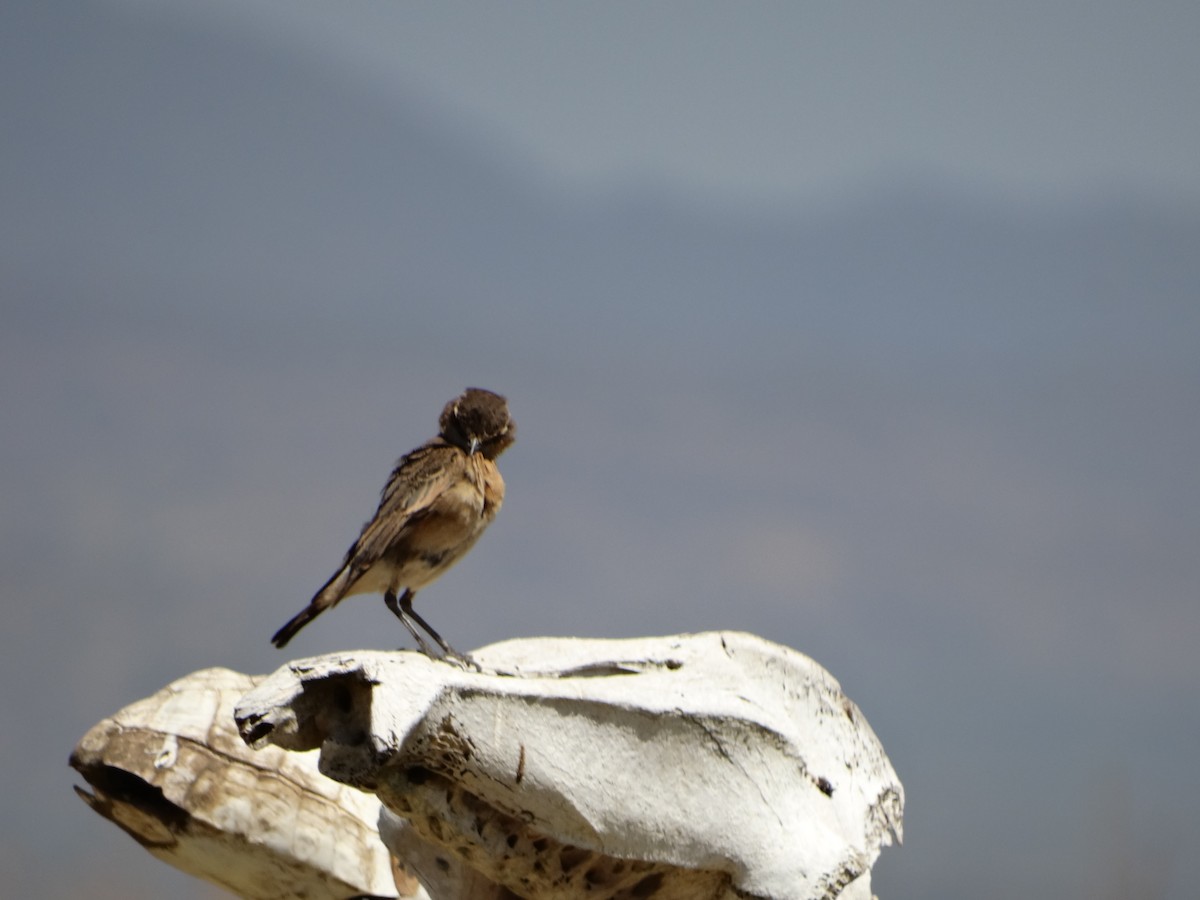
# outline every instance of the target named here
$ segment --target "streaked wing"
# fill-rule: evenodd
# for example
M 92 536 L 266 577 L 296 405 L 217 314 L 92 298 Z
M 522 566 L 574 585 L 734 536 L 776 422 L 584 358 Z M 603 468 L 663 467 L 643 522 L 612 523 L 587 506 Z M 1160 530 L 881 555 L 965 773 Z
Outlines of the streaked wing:
M 410 452 L 401 459 L 391 475 L 382 493 L 380 504 L 375 516 L 366 524 L 359 538 L 348 553 L 346 562 L 351 564 L 354 579 L 378 560 L 402 537 L 408 525 L 432 504 L 461 477 L 466 462 L 463 452 L 438 438 Z

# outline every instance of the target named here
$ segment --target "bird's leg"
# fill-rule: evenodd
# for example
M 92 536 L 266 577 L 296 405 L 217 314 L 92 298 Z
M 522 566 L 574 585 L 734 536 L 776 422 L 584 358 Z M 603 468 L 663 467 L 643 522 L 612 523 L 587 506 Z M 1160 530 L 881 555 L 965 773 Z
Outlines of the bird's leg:
M 431 658 L 435 656 L 428 644 L 406 616 L 406 612 L 419 620 L 411 610 L 411 592 L 406 589 L 399 603 L 393 590 L 388 589 L 384 595 L 385 605 L 397 616 L 417 642 L 422 652 Z M 422 623 L 423 627 L 429 628 Z
M 447 658 L 453 658 L 473 667 L 478 671 L 482 671 L 476 662 L 468 655 L 462 654 L 455 650 L 413 609 L 412 604 L 415 593 L 407 588 L 399 599 L 399 605 L 405 616 L 409 617 L 422 627 L 438 644 Z

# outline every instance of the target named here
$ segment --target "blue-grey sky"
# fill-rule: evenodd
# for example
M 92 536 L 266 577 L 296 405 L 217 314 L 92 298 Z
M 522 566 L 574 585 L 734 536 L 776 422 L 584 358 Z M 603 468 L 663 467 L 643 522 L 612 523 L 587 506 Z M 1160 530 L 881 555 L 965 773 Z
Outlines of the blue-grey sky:
M 1197 38 L 1200 12 L 1187 1 L 965 4 L 946 1 L 901 3 L 621 2 L 590 4 L 448 2 L 433 4 L 283 2 L 245 3 L 223 0 L 206 5 L 203 16 L 320 59 L 377 90 L 396 85 L 471 118 L 479 132 L 571 186 L 605 185 L 637 177 L 731 197 L 823 194 L 857 186 L 864 176 L 907 167 L 928 168 L 1000 190 L 1032 194 L 1093 190 L 1114 184 L 1200 195 Z M 193 0 L 157 3 L 135 5 L 195 8 Z
M 393 459 L 431 435 L 441 404 L 470 383 L 508 394 L 520 437 L 502 462 L 510 494 L 497 523 L 461 565 L 417 598 L 420 611 L 458 647 L 532 634 L 637 635 L 736 627 L 792 645 L 827 666 L 864 710 L 908 787 L 907 845 L 884 852 L 874 886 L 888 900 L 1033 896 L 1190 898 L 1186 848 L 1198 841 L 1200 686 L 1200 178 L 1196 4 L 435 4 L 105 0 L 17 3 L 0 6 L 0 491 L 0 590 L 7 618 L 3 632 L 0 863 L 19 896 L 213 896 L 160 865 L 72 796 L 66 754 L 90 724 L 182 674 L 211 664 L 267 672 L 286 659 L 267 640 L 328 576 L 373 506 Z M 357 598 L 305 630 L 289 653 L 400 645 L 406 637 L 374 598 Z

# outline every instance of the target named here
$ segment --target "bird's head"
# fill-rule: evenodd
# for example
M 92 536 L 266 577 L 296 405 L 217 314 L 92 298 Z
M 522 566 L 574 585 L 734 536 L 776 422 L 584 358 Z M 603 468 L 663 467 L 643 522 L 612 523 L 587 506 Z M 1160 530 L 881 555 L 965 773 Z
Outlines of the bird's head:
M 509 415 L 506 399 L 500 395 L 481 388 L 468 388 L 458 397 L 446 404 L 439 420 L 441 435 L 445 440 L 469 453 L 479 452 L 489 459 L 494 459 L 514 442 L 516 426 Z

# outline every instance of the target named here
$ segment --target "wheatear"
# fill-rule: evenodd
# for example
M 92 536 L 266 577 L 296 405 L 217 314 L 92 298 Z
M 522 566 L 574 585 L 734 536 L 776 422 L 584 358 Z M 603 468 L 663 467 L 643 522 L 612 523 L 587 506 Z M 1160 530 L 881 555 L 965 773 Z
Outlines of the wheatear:
M 283 648 L 300 629 L 325 610 L 354 594 L 383 593 L 387 607 L 398 617 L 427 655 L 433 654 L 413 623 L 419 624 L 447 655 L 463 658 L 411 608 L 416 592 L 438 578 L 469 550 L 500 510 L 506 487 L 494 460 L 515 440 L 515 428 L 504 397 L 480 388 L 470 388 L 446 405 L 439 420 L 439 435 L 399 459 L 383 491 L 379 507 L 347 554 L 341 567 L 304 608 L 271 638 L 276 647 Z

